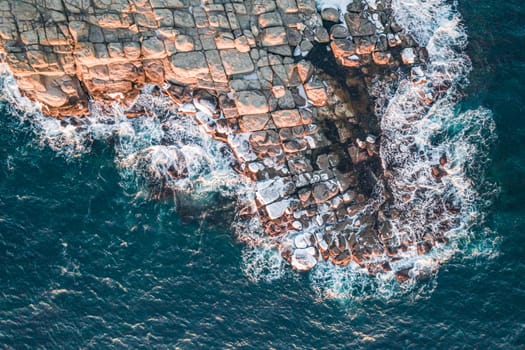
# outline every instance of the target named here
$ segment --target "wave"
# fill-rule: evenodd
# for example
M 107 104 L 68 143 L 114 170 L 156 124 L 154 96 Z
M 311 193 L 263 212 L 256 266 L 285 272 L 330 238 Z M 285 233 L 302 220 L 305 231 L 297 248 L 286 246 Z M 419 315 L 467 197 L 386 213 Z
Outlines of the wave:
M 464 52 L 468 39 L 460 15 L 451 2 L 439 0 L 392 0 L 392 6 L 396 20 L 420 45 L 427 48 L 429 57 L 427 64 L 413 68 L 410 75 L 399 72 L 401 77 L 396 84 L 377 80 L 371 92 L 376 100 L 375 112 L 380 121 L 382 132 L 380 155 L 386 176 L 386 184 L 393 197 L 390 207 L 399 215 L 389 221 L 394 238 L 399 242 L 407 241 L 418 242 L 426 234 L 442 233 L 444 239 L 429 252 L 420 256 L 415 245 L 400 255 L 401 259 L 391 263 L 392 271 L 373 275 L 353 262 L 343 267 L 320 261 L 309 275 L 312 286 L 321 298 L 345 300 L 355 303 L 370 298 L 389 300 L 408 294 L 419 297 L 429 296 L 437 284 L 435 277 L 439 266 L 455 256 L 469 261 L 480 256 L 491 258 L 497 255 L 497 237 L 484 226 L 485 215 L 499 189 L 485 177 L 491 147 L 496 140 L 495 125 L 490 111 L 482 107 L 466 111 L 460 111 L 461 89 L 467 84 L 471 66 L 470 60 Z M 253 247 L 244 252 L 245 272 L 252 280 L 271 281 L 282 275 L 281 266 L 270 253 L 260 247 L 276 248 L 288 239 L 293 239 L 293 232 L 282 239 L 266 238 L 260 230 L 252 229 L 248 232 L 241 229 L 239 235 Z M 379 183 L 366 211 L 385 202 L 383 185 Z M 318 9 L 333 7 L 345 13 L 347 1 L 320 0 Z M 430 170 L 441 162 L 447 175 L 437 181 Z M 408 270 L 408 280 L 401 284 L 397 282 L 395 271 Z
M 443 232 L 446 239 L 426 254 L 420 256 L 415 246 L 402 254 L 400 259 L 392 264 L 392 271 L 372 276 L 353 262 L 344 268 L 320 261 L 309 274 L 312 287 L 321 298 L 333 298 L 357 301 L 369 298 L 389 300 L 411 292 L 421 297 L 436 287 L 435 273 L 441 264 L 457 255 L 467 258 L 481 255 L 492 257 L 497 250 L 494 236 L 483 228 L 484 214 L 489 206 L 497 188 L 484 178 L 489 150 L 495 139 L 495 127 L 490 110 L 482 108 L 461 112 L 458 103 L 472 65 L 464 52 L 467 37 L 460 15 L 447 0 L 391 0 L 396 22 L 412 35 L 419 45 L 428 48 L 429 62 L 401 77 L 396 85 L 383 85 L 379 80 L 371 93 L 376 97 L 376 111 L 382 131 L 380 155 L 387 178 L 386 185 L 393 196 L 391 206 L 399 215 L 390 221 L 394 238 L 399 241 L 417 241 L 426 233 Z M 155 95 L 154 87 L 147 87 L 137 100 L 137 105 L 147 111 L 147 117 L 128 119 L 117 104 L 108 109 L 92 104 L 92 116 L 84 119 L 68 118 L 57 120 L 43 116 L 38 105 L 22 97 L 12 76 L 3 73 L 0 83 L 6 100 L 25 122 L 31 123 L 41 142 L 67 157 L 77 157 L 89 151 L 95 140 L 111 140 L 115 151 L 115 161 L 121 172 L 123 186 L 139 193 L 146 187 L 153 193 L 164 193 L 169 189 L 195 195 L 216 191 L 230 197 L 238 198 L 237 220 L 233 223 L 237 238 L 246 244 L 243 254 L 243 271 L 251 281 L 273 281 L 286 275 L 286 265 L 277 248 L 294 238 L 294 231 L 280 238 L 266 236 L 255 215 L 247 222 L 242 212 L 253 212 L 253 191 L 231 167 L 234 158 L 226 145 L 213 139 L 201 130 L 193 118 L 177 114 L 177 107 L 168 99 Z M 442 160 L 445 154 L 447 159 L 442 169 L 448 173 L 437 182 L 430 170 Z M 332 6 L 344 11 L 348 2 L 344 0 L 330 1 L 318 1 L 318 7 Z M 384 202 L 383 189 L 378 185 L 368 209 Z M 408 282 L 397 284 L 395 272 L 410 268 Z M 375 6 L 375 1 L 366 1 L 370 7 Z M 417 281 L 426 276 L 426 283 Z
M 459 14 L 450 2 L 439 0 L 393 0 L 392 5 L 396 21 L 422 46 L 428 49 L 429 61 L 426 66 L 413 68 L 410 76 L 402 77 L 396 87 L 378 82 L 372 93 L 376 98 L 376 109 L 382 131 L 380 155 L 387 178 L 387 185 L 393 196 L 392 208 L 400 214 L 390 222 L 394 236 L 399 242 L 408 241 L 417 242 L 426 233 L 444 232 L 445 242 L 438 244 L 427 254 L 419 255 L 416 249 L 408 249 L 399 261 L 392 264 L 392 270 L 397 271 L 410 268 L 408 282 L 397 284 L 393 272 L 372 276 L 353 265 L 343 268 L 322 263 L 311 275 L 313 286 L 322 297 L 357 301 L 365 296 L 388 300 L 409 292 L 421 296 L 435 289 L 435 273 L 441 264 L 458 255 L 465 259 L 482 255 L 489 257 L 497 256 L 497 240 L 491 232 L 483 228 L 484 216 L 497 190 L 496 186 L 486 179 L 484 174 L 489 160 L 489 151 L 496 138 L 494 122 L 490 111 L 482 108 L 460 112 L 459 101 L 462 89 L 468 82 L 467 77 L 471 69 L 470 61 L 464 52 L 467 42 L 467 35 Z M 447 174 L 437 182 L 431 171 L 441 160 Z M 416 282 L 424 277 L 427 282 Z
M 90 107 L 90 117 L 79 118 L 73 117 L 59 119 L 47 117 L 41 112 L 41 106 L 21 95 L 15 80 L 6 67 L 2 66 L 0 70 L 0 87 L 3 92 L 1 97 L 11 115 L 15 115 L 36 134 L 41 145 L 46 146 L 68 159 L 79 157 L 91 151 L 93 144 L 98 141 L 102 141 L 113 146 L 115 161 L 122 179 L 121 184 L 128 191 L 148 197 L 158 197 L 183 193 L 190 196 L 196 201 L 212 192 L 231 197 L 244 190 L 240 187 L 246 186 L 240 177 L 232 168 L 234 158 L 229 149 L 224 143 L 217 141 L 201 130 L 195 120 L 190 116 L 177 113 L 178 107 L 168 98 L 155 93 L 155 86 L 146 86 L 134 104 L 135 109 L 144 111 L 144 117 L 128 118 L 120 105 L 104 106 L 92 103 Z

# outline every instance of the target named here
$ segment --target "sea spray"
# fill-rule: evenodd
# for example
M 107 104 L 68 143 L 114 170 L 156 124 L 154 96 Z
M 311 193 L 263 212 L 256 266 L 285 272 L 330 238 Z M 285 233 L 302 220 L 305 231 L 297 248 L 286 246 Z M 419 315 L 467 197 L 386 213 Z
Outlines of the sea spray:
M 399 240 L 417 238 L 422 227 L 431 231 L 442 230 L 442 224 L 449 219 L 454 221 L 446 235 L 450 243 L 435 246 L 430 253 L 420 256 L 415 249 L 400 254 L 401 259 L 392 266 L 394 271 L 411 268 L 408 281 L 400 285 L 396 282 L 394 273 L 389 272 L 371 276 L 367 271 L 352 263 L 345 268 L 322 262 L 310 274 L 313 288 L 323 297 L 360 299 L 364 295 L 388 299 L 409 291 L 418 291 L 416 277 L 432 275 L 438 266 L 463 248 L 462 242 L 469 242 L 471 226 L 475 222 L 482 222 L 481 193 L 477 192 L 475 184 L 483 167 L 475 168 L 468 174 L 466 156 L 483 158 L 485 150 L 477 147 L 479 142 L 491 143 L 491 138 L 462 140 L 460 136 L 451 137 L 442 130 L 453 130 L 480 115 L 489 131 L 479 133 L 493 135 L 490 113 L 484 110 L 472 111 L 467 115 L 458 114 L 455 107 L 459 90 L 466 81 L 471 64 L 463 52 L 467 39 L 459 16 L 451 6 L 442 1 L 393 1 L 396 21 L 412 35 L 420 45 L 428 47 L 430 63 L 417 75 L 423 75 L 427 82 L 425 86 L 414 86 L 406 75 L 397 84 L 384 91 L 383 104 L 376 107 L 383 134 L 381 145 L 382 166 L 393 174 L 388 180 L 394 199 L 393 206 L 399 209 L 401 216 L 392 222 L 394 233 Z M 109 109 L 92 106 L 93 114 L 78 125 L 75 117 L 60 121 L 42 116 L 34 105 L 22 108 L 33 115 L 25 119 L 33 123 L 43 142 L 59 152 L 71 156 L 78 156 L 89 151 L 93 140 L 112 140 L 115 146 L 116 160 L 123 176 L 123 186 L 141 188 L 147 186 L 145 179 L 150 179 L 157 191 L 165 186 L 191 193 L 198 193 L 200 188 L 223 191 L 229 195 L 243 191 L 239 176 L 232 171 L 229 165 L 231 157 L 227 148 L 204 134 L 190 118 L 178 115 L 172 105 L 150 91 L 146 91 L 139 98 L 139 102 L 147 112 L 145 117 L 129 120 L 117 104 Z M 293 231 L 278 239 L 265 236 L 258 223 L 240 219 L 236 224 L 238 238 L 248 244 L 243 255 L 244 271 L 251 280 L 273 280 L 282 276 L 284 263 L 278 252 L 280 245 L 293 238 Z M 448 176 L 436 183 L 429 171 L 444 153 L 451 160 L 447 166 Z M 9 85 L 7 91 L 17 96 L 7 100 L 16 106 L 27 103 L 12 86 L 13 78 L 8 76 L 2 83 Z M 366 210 L 383 201 L 383 191 L 379 186 Z M 337 1 L 336 7 L 345 12 L 347 2 Z M 459 215 L 443 215 L 448 209 L 459 210 Z M 435 208 L 440 208 L 440 216 L 433 213 Z M 429 107 L 428 99 L 435 100 Z M 382 89 L 376 89 L 376 98 Z
M 234 158 L 227 146 L 203 132 L 191 116 L 178 114 L 176 105 L 169 98 L 154 95 L 154 86 L 146 86 L 135 102 L 135 106 L 144 110 L 144 116 L 139 118 L 128 118 L 119 104 L 103 106 L 93 102 L 90 107 L 91 113 L 89 117 L 80 118 L 70 117 L 61 119 L 51 118 L 42 114 L 39 104 L 31 101 L 20 94 L 15 80 L 6 67 L 1 66 L 0 87 L 3 91 L 2 100 L 7 103 L 7 108 L 35 133 L 41 145 L 49 147 L 67 159 L 78 157 L 90 152 L 94 142 L 103 141 L 113 145 L 115 160 L 122 178 L 121 185 L 132 193 L 140 193 L 156 197 L 162 196 L 162 193 L 171 194 L 176 191 L 185 193 L 197 201 L 206 197 L 208 193 L 213 192 L 229 197 L 249 191 L 240 188 L 247 185 L 231 167 Z
M 481 108 L 460 113 L 457 102 L 471 68 L 469 58 L 463 53 L 468 40 L 460 16 L 448 2 L 440 1 L 393 0 L 392 5 L 396 20 L 422 46 L 428 48 L 429 60 L 427 67 L 415 67 L 416 73 L 425 75 L 426 85 L 411 84 L 411 77 L 402 75 L 397 83 L 385 83 L 378 77 L 371 93 L 376 98 L 375 111 L 381 122 L 382 138 L 380 154 L 384 169 L 392 174 L 386 181 L 393 196 L 393 207 L 401 213 L 396 220 L 391 220 L 394 235 L 401 241 L 405 239 L 417 240 L 422 231 L 437 232 L 444 229 L 448 243 L 436 244 L 429 253 L 421 255 L 414 249 L 400 254 L 401 259 L 391 264 L 393 271 L 410 269 L 407 281 L 399 285 L 392 271 L 372 276 L 353 262 L 343 267 L 321 262 L 310 274 L 313 287 L 321 297 L 356 301 L 368 297 L 388 300 L 408 292 L 426 296 L 436 287 L 434 273 L 441 264 L 460 253 L 493 256 L 496 241 L 489 231 L 483 229 L 484 216 L 498 188 L 485 179 L 484 173 L 488 162 L 488 153 L 495 139 L 495 126 L 490 111 Z M 444 154 L 448 157 L 447 175 L 438 181 L 431 175 L 432 166 L 439 163 Z M 379 203 L 382 191 L 377 189 L 375 199 Z M 321 0 L 318 7 L 333 5 Z

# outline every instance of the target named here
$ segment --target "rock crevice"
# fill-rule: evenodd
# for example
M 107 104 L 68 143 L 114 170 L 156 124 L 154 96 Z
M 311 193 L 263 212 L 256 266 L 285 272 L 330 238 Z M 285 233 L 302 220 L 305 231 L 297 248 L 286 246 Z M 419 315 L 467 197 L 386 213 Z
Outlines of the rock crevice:
M 13 2 L 0 0 L 0 47 L 4 58 L 18 82 L 21 91 L 31 99 L 41 103 L 46 114 L 56 117 L 89 115 L 91 101 L 123 104 L 131 118 L 142 114 L 133 107 L 133 101 L 146 84 L 155 84 L 180 107 L 180 112 L 194 115 L 204 130 L 230 146 L 238 161 L 237 170 L 255 183 L 256 193 L 252 208 L 242 212 L 259 219 L 267 235 L 281 238 L 279 248 L 286 259 L 298 270 L 309 270 L 322 258 L 338 265 L 346 265 L 353 261 L 374 273 L 389 269 L 389 263 L 398 250 L 417 243 L 392 240 L 385 218 L 390 215 L 383 204 L 370 203 L 371 193 L 384 178 L 378 155 L 380 132 L 367 91 L 376 77 L 393 80 L 398 70 L 409 72 L 411 67 L 425 63 L 425 49 L 420 47 L 396 24 L 386 1 L 379 1 L 373 9 L 362 0 L 353 0 L 346 9 L 327 8 L 319 12 L 313 0 L 214 0 L 58 0 Z

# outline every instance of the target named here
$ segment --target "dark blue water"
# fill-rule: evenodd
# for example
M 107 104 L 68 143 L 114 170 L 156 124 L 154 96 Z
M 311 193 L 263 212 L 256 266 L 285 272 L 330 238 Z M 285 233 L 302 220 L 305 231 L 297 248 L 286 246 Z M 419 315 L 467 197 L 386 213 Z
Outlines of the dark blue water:
M 250 282 L 242 271 L 242 245 L 235 240 L 229 224 L 232 213 L 227 211 L 197 220 L 184 220 L 171 202 L 141 199 L 121 185 L 122 179 L 114 162 L 113 147 L 97 142 L 90 153 L 78 158 L 64 157 L 38 144 L 39 140 L 30 129 L 22 127 L 18 119 L 2 110 L 0 118 L 0 344 L 7 348 L 238 348 L 436 348 L 486 348 L 519 349 L 525 346 L 525 207 L 525 137 L 525 92 L 525 6 L 517 1 L 484 0 L 480 1 L 462 1 L 459 7 L 469 31 L 470 43 L 468 48 L 474 67 L 462 108 L 485 106 L 493 111 L 499 139 L 493 150 L 489 174 L 500 186 L 501 194 L 489 213 L 488 225 L 499 243 L 494 254 L 467 258 L 460 254 L 442 266 L 430 287 L 386 300 L 364 296 L 358 300 L 325 300 L 317 296 L 307 275 L 290 273 L 272 282 Z

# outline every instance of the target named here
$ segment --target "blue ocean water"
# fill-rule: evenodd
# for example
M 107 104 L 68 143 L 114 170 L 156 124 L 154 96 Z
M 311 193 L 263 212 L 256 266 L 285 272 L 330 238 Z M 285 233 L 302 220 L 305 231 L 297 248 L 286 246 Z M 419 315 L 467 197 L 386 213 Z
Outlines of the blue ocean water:
M 525 135 L 525 95 L 521 83 L 525 78 L 525 5 L 517 1 L 482 0 L 474 2 L 460 1 L 459 7 L 469 34 L 468 54 L 474 62 L 466 95 L 457 108 L 459 112 L 482 106 L 492 111 L 498 139 L 491 152 L 488 175 L 501 188 L 498 198 L 489 210 L 486 225 L 478 227 L 493 239 L 468 246 L 481 251 L 455 255 L 441 267 L 434 278 L 422 282 L 408 293 L 381 299 L 365 287 L 356 298 L 326 299 L 316 292 L 309 275 L 286 271 L 279 279 L 254 281 L 244 272 L 243 247 L 231 231 L 233 211 L 221 198 L 206 198 L 207 206 L 195 206 L 189 201 L 153 200 L 137 195 L 137 188 L 127 183 L 115 161 L 115 147 L 96 140 L 89 152 L 78 157 L 64 156 L 41 143 L 30 124 L 1 109 L 0 116 L 0 344 L 7 348 L 325 348 L 488 348 L 517 349 L 525 347 L 525 244 L 525 209 L 524 202 L 525 150 L 520 147 Z

